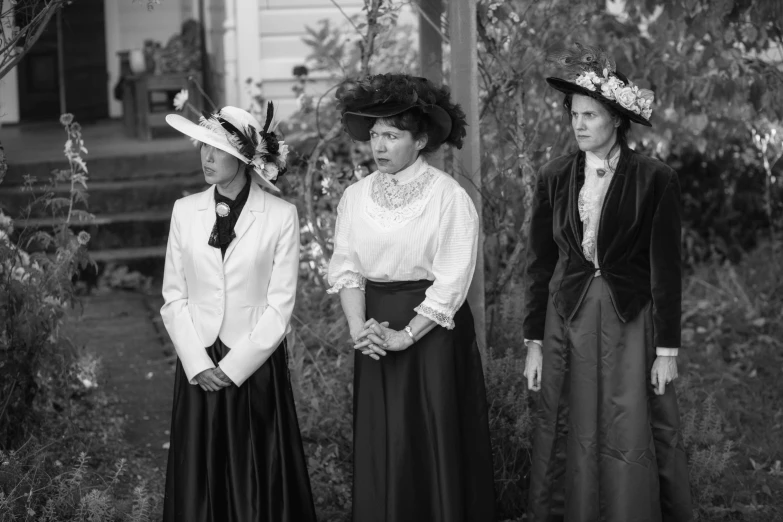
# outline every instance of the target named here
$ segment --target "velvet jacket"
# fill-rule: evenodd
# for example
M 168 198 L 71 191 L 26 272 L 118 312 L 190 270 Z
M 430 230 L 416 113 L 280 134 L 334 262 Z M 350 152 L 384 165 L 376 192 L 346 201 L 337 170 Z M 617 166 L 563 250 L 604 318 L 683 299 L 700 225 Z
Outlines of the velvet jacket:
M 681 223 L 679 182 L 675 171 L 663 163 L 624 147 L 604 201 L 596 240 L 598 269 L 607 282 L 615 310 L 623 323 L 632 320 L 651 301 L 655 347 L 680 347 L 681 279 Z M 543 339 L 548 299 L 552 299 L 555 311 L 567 321 L 574 316 L 596 271 L 593 261 L 585 257 L 582 250 L 583 228 L 578 209 L 579 192 L 584 182 L 584 152 L 579 152 L 553 159 L 541 168 L 537 177 L 528 241 L 524 286 L 524 338 Z

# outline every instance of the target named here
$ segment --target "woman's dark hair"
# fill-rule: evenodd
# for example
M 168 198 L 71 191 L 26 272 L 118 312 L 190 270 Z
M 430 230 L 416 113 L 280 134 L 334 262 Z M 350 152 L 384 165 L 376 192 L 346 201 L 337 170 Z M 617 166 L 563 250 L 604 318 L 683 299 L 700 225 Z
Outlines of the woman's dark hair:
M 609 112 L 612 117 L 619 120 L 620 124 L 617 128 L 617 140 L 615 144 L 609 152 L 608 156 L 610 156 L 616 146 L 622 146 L 627 147 L 627 136 L 631 128 L 631 120 L 625 115 L 619 112 L 612 107 L 598 99 L 593 98 L 603 106 Z M 570 122 L 572 119 L 572 102 L 573 94 L 566 94 L 563 101 L 563 106 Z
M 441 145 L 431 138 L 430 131 L 430 121 L 419 107 L 413 107 L 398 114 L 392 116 L 381 118 L 367 118 L 373 122 L 380 120 L 384 124 L 397 128 L 402 131 L 409 131 L 415 140 L 427 135 L 427 141 L 423 149 L 419 150 L 419 154 L 427 156 L 437 151 Z

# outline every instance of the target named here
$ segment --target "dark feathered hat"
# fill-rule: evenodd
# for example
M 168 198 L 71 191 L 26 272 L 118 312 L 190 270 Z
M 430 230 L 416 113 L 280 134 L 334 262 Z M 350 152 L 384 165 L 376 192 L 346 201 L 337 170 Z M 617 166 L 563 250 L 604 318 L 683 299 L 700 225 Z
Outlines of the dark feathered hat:
M 466 123 L 465 114 L 459 105 L 451 102 L 449 90 L 445 87 L 438 87 L 425 78 L 401 74 L 379 74 L 357 81 L 348 80 L 339 87 L 336 95 L 344 126 L 350 136 L 359 141 L 369 141 L 370 131 L 376 119 L 394 116 L 414 108 L 420 109 L 422 115 L 428 119 L 428 138 L 438 145 L 447 143 L 459 149 L 466 134 Z
M 566 94 L 578 94 L 591 97 L 608 105 L 634 122 L 651 127 L 649 120 L 652 112 L 653 92 L 647 89 L 641 89 L 628 80 L 626 76 L 617 71 L 614 59 L 601 49 L 576 43 L 574 50 L 566 50 L 551 54 L 548 59 L 560 66 L 563 73 L 568 79 L 550 77 L 546 79 L 547 83 L 554 88 Z

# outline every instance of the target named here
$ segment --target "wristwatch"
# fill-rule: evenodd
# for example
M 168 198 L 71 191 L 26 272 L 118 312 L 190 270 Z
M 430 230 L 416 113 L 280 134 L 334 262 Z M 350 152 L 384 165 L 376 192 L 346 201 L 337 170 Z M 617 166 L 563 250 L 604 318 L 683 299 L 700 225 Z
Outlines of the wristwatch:
M 413 333 L 412 329 L 410 325 L 406 325 L 408 326 L 405 326 L 404 330 L 410 337 L 415 344 L 416 340 L 416 339 Z

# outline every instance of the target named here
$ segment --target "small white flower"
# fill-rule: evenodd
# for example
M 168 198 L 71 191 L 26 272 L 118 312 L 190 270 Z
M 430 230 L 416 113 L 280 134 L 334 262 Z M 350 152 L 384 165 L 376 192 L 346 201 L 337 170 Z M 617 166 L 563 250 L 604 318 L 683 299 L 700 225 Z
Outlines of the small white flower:
M 610 100 L 615 100 L 614 90 L 609 82 L 606 82 L 601 85 L 601 94 L 606 98 Z
M 260 173 L 263 178 L 269 181 L 272 181 L 276 179 L 279 173 L 278 167 L 273 163 L 266 163 L 263 169 Z
M 279 142 L 279 154 L 280 164 L 284 167 L 286 163 L 286 159 L 289 152 L 289 146 L 283 142 Z
M 576 78 L 575 83 L 581 87 L 594 92 L 596 88 L 589 73 L 583 73 Z
M 13 279 L 22 283 L 26 283 L 30 278 L 30 274 L 26 272 L 23 267 L 15 267 L 11 274 Z
M 638 112 L 638 108 L 635 107 L 636 101 L 636 96 L 633 91 L 631 87 L 623 87 L 615 92 L 616 97 L 616 101 L 623 107 L 634 112 Z
M 520 21 L 519 15 L 517 13 L 513 12 L 509 14 L 509 16 L 511 20 L 515 23 L 519 23 Z
M 184 89 L 176 94 L 173 102 L 174 108 L 178 111 L 182 111 L 184 108 L 186 103 L 188 102 L 189 96 L 188 90 Z

